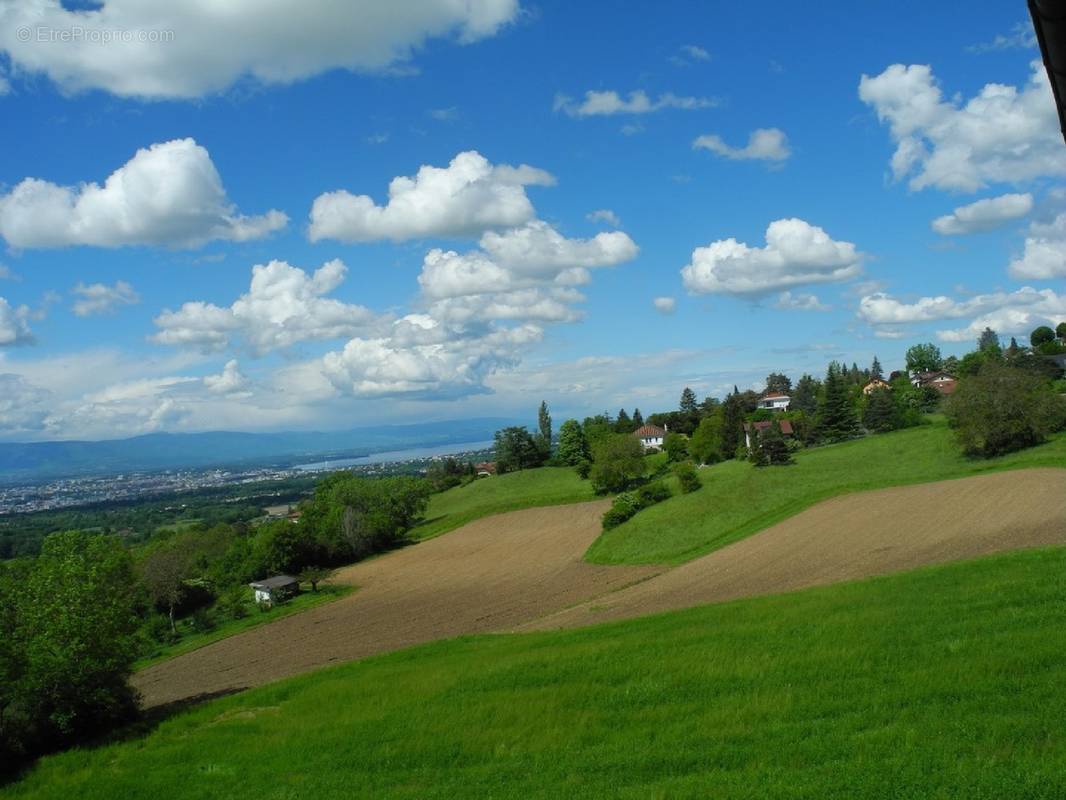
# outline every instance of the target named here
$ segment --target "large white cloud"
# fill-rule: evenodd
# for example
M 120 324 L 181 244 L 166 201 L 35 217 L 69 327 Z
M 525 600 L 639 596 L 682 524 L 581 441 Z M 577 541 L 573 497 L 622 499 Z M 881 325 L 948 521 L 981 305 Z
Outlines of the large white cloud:
M 1049 223 L 1034 222 L 1030 225 L 1025 241 L 1023 254 L 1010 262 L 1009 271 L 1012 277 L 1021 280 L 1049 280 L 1066 277 L 1066 213 L 1060 213 Z
M 329 261 L 312 274 L 276 259 L 264 265 L 254 265 L 249 291 L 243 294 L 229 307 L 221 307 L 201 301 L 186 302 L 176 311 L 166 310 L 154 320 L 159 330 L 152 338 L 162 344 L 186 346 L 207 350 L 221 349 L 237 342 L 243 343 L 253 355 L 262 355 L 274 350 L 288 348 L 303 341 L 342 338 L 367 329 L 377 321 L 377 316 L 364 306 L 343 303 L 327 296 L 342 283 L 348 270 L 340 260 Z
M 214 239 L 244 241 L 263 237 L 287 225 L 287 216 L 274 209 L 261 216 L 241 216 L 227 197 L 219 175 L 206 149 L 190 138 L 156 144 L 138 151 L 127 163 L 113 172 L 102 186 L 94 182 L 69 188 L 36 178 L 26 178 L 0 198 L 0 236 L 16 248 L 41 248 L 83 245 L 114 247 L 126 245 L 161 245 L 173 247 L 196 247 Z
M 627 98 L 612 90 L 602 91 L 589 90 L 585 92 L 583 100 L 577 101 L 564 94 L 557 95 L 552 109 L 574 117 L 607 116 L 622 114 L 646 114 L 668 109 L 694 110 L 715 107 L 720 102 L 713 98 L 680 96 L 670 93 L 661 94 L 654 100 L 641 90 L 631 91 Z
M 122 305 L 130 305 L 138 303 L 141 299 L 130 283 L 119 280 L 113 286 L 101 283 L 85 284 L 80 282 L 72 289 L 72 293 L 79 297 L 72 305 L 72 310 L 76 316 L 84 317 L 111 313 Z
M 803 285 L 843 281 L 859 276 L 862 270 L 862 256 L 853 243 L 834 240 L 821 228 L 795 218 L 775 220 L 766 229 L 766 247 L 751 247 L 733 238 L 715 241 L 704 247 L 697 247 L 692 254 L 691 262 L 681 270 L 684 285 L 690 292 L 698 294 L 716 293 L 755 296 Z
M 912 303 L 903 302 L 883 292 L 861 298 L 859 305 L 859 317 L 874 326 L 876 331 L 887 331 L 892 337 L 901 334 L 898 326 L 971 317 L 970 323 L 962 328 L 938 330 L 938 337 L 946 341 L 965 341 L 976 338 L 985 327 L 990 327 L 1002 335 L 1026 334 L 1041 323 L 1055 325 L 1066 318 L 1066 295 L 1061 295 L 1050 289 L 1040 290 L 1024 287 L 1013 292 L 997 292 L 959 300 L 944 296 L 922 297 Z
M 1005 194 L 997 197 L 982 199 L 971 204 L 955 208 L 952 213 L 937 218 L 930 224 L 933 230 L 942 235 L 959 235 L 990 231 L 1027 215 L 1033 209 L 1033 199 L 1030 193 L 1022 194 Z
M 98 88 L 123 96 L 146 98 L 192 98 L 222 90 L 245 76 L 266 84 L 289 83 L 335 68 L 375 72 L 401 64 L 430 37 L 450 37 L 463 44 L 493 35 L 520 12 L 518 0 L 412 0 L 399 4 L 365 0 L 318 0 L 310 4 L 296 0 L 225 0 L 225 4 L 173 3 L 150 0 L 105 0 L 90 10 L 67 10 L 59 0 L 36 0 L 0 5 L 0 45 L 17 69 L 44 73 L 67 92 Z M 50 35 L 82 31 L 68 41 L 48 41 Z
M 249 378 L 241 372 L 237 359 L 231 359 L 225 364 L 222 373 L 205 375 L 202 381 L 206 389 L 212 393 L 231 396 L 246 392 L 250 384 Z
M 950 191 L 973 192 L 992 183 L 1016 183 L 1042 176 L 1066 175 L 1066 158 L 1052 93 L 1042 64 L 1035 60 L 1029 82 L 1022 88 L 990 82 L 964 104 L 958 97 L 945 100 L 929 66 L 894 64 L 875 77 L 863 75 L 859 87 L 859 98 L 874 109 L 882 122 L 887 122 L 897 147 L 890 164 L 896 180 L 909 177 L 910 188 L 917 190 L 932 187 Z
M 706 149 L 720 156 L 733 160 L 760 160 L 780 162 L 788 159 L 791 154 L 786 133 L 777 128 L 761 129 L 753 130 L 749 136 L 747 144 L 743 147 L 732 147 L 717 135 L 708 134 L 697 137 L 692 144 L 694 149 Z
M 7 432 L 34 431 L 42 429 L 47 414 L 45 404 L 49 397 L 50 393 L 30 383 L 21 375 L 9 373 L 0 373 L 0 431 Z
M 353 242 L 389 239 L 394 241 L 433 236 L 447 237 L 477 235 L 488 229 L 519 225 L 533 218 L 535 213 L 523 187 L 529 185 L 552 185 L 556 181 L 548 172 L 528 166 L 493 165 L 477 151 L 460 152 L 445 168 L 423 165 L 414 177 L 399 176 L 390 182 L 387 205 L 379 206 L 368 195 L 354 195 L 344 190 L 329 192 L 316 198 L 311 209 L 309 234 L 312 241 L 331 239 Z
M 0 297 L 0 347 L 27 344 L 33 342 L 33 335 L 27 322 L 31 312 L 27 306 L 12 307 L 5 298 Z

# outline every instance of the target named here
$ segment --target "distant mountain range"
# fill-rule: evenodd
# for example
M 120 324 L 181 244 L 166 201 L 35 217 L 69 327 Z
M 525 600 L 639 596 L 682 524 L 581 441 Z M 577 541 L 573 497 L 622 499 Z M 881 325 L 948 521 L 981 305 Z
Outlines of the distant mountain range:
M 0 483 L 9 484 L 67 477 L 141 471 L 218 467 L 290 466 L 301 463 L 339 458 L 353 458 L 395 450 L 491 440 L 493 432 L 515 421 L 501 418 L 476 418 L 467 420 L 399 425 L 383 425 L 355 428 L 346 431 L 255 433 L 223 432 L 185 433 L 157 433 L 122 439 L 99 441 L 65 441 L 22 443 L 0 443 Z

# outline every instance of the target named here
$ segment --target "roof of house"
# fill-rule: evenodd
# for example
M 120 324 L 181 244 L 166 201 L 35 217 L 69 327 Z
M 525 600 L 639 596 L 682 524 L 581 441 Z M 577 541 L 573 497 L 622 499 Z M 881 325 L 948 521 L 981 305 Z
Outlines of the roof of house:
M 664 436 L 666 432 L 664 429 L 658 426 L 650 424 L 646 424 L 634 431 L 634 435 L 641 438 L 659 438 Z
M 285 575 L 277 575 L 258 581 L 253 582 L 249 584 L 252 588 L 261 589 L 269 589 L 280 588 L 292 585 L 298 583 L 297 579 L 291 576 Z
M 763 400 L 777 400 L 779 399 L 790 400 L 790 395 L 785 394 L 781 393 L 772 393 L 763 395 L 760 399 Z
M 744 430 L 750 432 L 752 426 L 759 432 L 765 431 L 771 427 L 772 421 L 765 420 L 752 423 L 744 423 Z M 793 435 L 793 429 L 790 420 L 778 420 L 782 434 L 789 435 Z

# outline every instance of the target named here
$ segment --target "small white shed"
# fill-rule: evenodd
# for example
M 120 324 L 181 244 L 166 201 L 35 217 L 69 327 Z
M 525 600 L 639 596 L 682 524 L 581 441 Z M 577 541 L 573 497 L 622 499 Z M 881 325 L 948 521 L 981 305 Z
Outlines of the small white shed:
M 265 603 L 272 605 L 283 601 L 299 592 L 299 584 L 296 578 L 286 575 L 278 575 L 248 584 L 254 591 L 254 599 L 257 604 Z

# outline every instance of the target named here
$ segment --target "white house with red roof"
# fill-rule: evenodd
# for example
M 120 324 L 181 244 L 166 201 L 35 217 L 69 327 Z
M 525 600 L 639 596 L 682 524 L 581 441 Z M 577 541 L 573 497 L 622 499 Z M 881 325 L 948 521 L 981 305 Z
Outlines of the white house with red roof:
M 650 424 L 645 424 L 632 433 L 640 440 L 645 450 L 663 447 L 665 436 L 667 432 L 666 428 Z

